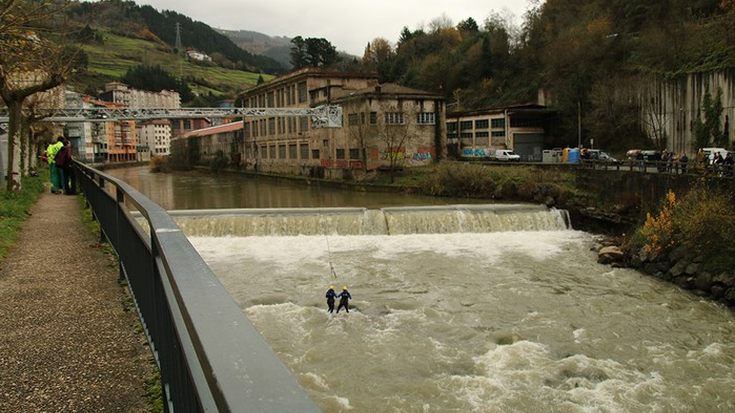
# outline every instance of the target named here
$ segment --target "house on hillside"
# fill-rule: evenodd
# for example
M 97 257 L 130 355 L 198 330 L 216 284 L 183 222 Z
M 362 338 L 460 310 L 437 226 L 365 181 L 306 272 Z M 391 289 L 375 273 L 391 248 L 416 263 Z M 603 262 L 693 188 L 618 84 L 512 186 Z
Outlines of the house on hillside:
M 294 115 L 249 117 L 242 119 L 240 130 L 231 130 L 229 140 L 201 139 L 200 152 L 210 154 L 222 149 L 232 163 L 268 172 L 337 178 L 348 177 L 355 173 L 393 166 L 399 168 L 428 164 L 445 153 L 445 105 L 443 96 L 391 84 L 379 85 L 375 74 L 335 72 L 317 68 L 305 68 L 253 87 L 238 97 L 244 107 L 255 108 L 308 108 L 329 104 L 342 106 L 342 128 L 314 128 L 311 117 Z M 201 135 L 201 131 L 193 131 L 188 136 Z
M 511 149 L 517 154 L 521 156 L 521 161 L 528 162 L 540 162 L 545 148 L 545 142 L 550 130 L 554 112 L 543 106 L 532 104 L 526 104 L 467 111 L 447 113 L 446 118 L 447 141 L 450 154 L 457 157 L 466 158 L 487 158 L 491 152 L 497 149 Z

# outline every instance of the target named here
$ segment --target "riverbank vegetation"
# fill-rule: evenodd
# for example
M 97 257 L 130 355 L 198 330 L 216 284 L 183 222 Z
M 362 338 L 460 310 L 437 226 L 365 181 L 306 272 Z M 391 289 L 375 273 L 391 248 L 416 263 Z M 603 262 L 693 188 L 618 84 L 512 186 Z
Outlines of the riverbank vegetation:
M 567 204 L 573 198 L 579 201 L 589 198 L 588 194 L 584 194 L 576 187 L 573 174 L 559 169 L 546 168 L 543 174 L 539 173 L 538 168 L 534 166 L 494 166 L 456 162 L 442 162 L 431 169 L 430 173 L 424 173 L 418 181 L 417 186 L 423 194 L 435 196 L 481 198 L 497 200 L 512 200 L 545 203 L 550 206 L 558 203 Z
M 36 202 L 41 193 L 44 191 L 44 184 L 48 179 L 48 172 L 44 170 L 39 176 L 22 178 L 22 191 L 9 191 L 5 188 L 0 188 L 0 262 L 3 260 L 16 244 L 23 222 L 31 215 L 31 208 Z
M 654 257 L 663 257 L 675 250 L 680 249 L 698 260 L 706 271 L 732 273 L 735 268 L 735 207 L 733 194 L 708 188 L 704 183 L 699 183 L 686 194 L 680 197 L 670 191 L 658 210 L 648 214 L 646 221 L 641 225 L 627 243 L 626 248 L 631 254 L 641 253 Z

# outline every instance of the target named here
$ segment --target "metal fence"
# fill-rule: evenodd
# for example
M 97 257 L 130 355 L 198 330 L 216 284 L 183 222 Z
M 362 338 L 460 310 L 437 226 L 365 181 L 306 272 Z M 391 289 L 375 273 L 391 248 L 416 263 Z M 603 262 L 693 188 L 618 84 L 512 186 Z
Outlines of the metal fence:
M 320 411 L 246 317 L 166 211 L 124 182 L 75 161 L 75 176 L 101 228 L 102 234 L 112 246 L 119 257 L 121 276 L 127 280 L 154 355 L 160 369 L 167 412 L 282 412 L 316 413 Z M 143 225 L 136 219 L 138 212 Z

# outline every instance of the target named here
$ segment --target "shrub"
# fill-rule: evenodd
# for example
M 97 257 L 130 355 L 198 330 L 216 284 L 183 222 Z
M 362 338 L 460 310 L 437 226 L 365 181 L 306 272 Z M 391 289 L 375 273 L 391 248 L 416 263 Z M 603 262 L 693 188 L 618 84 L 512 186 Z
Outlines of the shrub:
M 646 253 L 657 255 L 665 254 L 677 247 L 681 246 L 691 254 L 703 258 L 703 268 L 710 271 L 726 271 L 731 273 L 735 267 L 735 208 L 731 194 L 708 189 L 705 185 L 698 185 L 680 199 L 670 190 L 656 215 L 648 214 L 645 222 L 630 239 L 626 248 L 630 250 L 642 249 Z
M 732 272 L 735 267 L 735 208 L 732 194 L 713 190 L 700 185 L 691 190 L 678 206 L 674 217 L 675 223 L 680 232 L 681 242 L 689 251 L 704 258 L 704 267 L 711 271 L 725 271 Z
M 166 157 L 152 156 L 150 160 L 150 171 L 155 173 L 168 172 L 171 170 Z
M 657 255 L 667 251 L 675 244 L 675 233 L 677 226 L 675 225 L 674 216 L 677 205 L 676 195 L 673 191 L 669 191 L 657 217 L 648 212 L 646 220 L 640 232 L 644 239 L 645 243 L 642 248 L 648 253 Z

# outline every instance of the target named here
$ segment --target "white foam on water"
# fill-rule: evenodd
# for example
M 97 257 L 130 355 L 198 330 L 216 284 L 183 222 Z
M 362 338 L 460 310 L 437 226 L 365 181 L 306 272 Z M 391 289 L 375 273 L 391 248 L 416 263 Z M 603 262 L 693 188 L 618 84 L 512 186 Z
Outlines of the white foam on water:
M 735 411 L 735 322 L 728 312 L 670 286 L 628 270 L 613 269 L 596 263 L 590 235 L 574 231 L 525 232 L 381 236 L 313 236 L 228 238 L 196 237 L 191 241 L 247 315 L 325 413 L 390 411 L 401 412 L 514 412 L 647 413 Z M 348 285 L 353 296 L 351 313 L 327 314 L 324 294 L 329 285 Z M 329 271 L 329 258 L 337 271 L 336 279 Z

